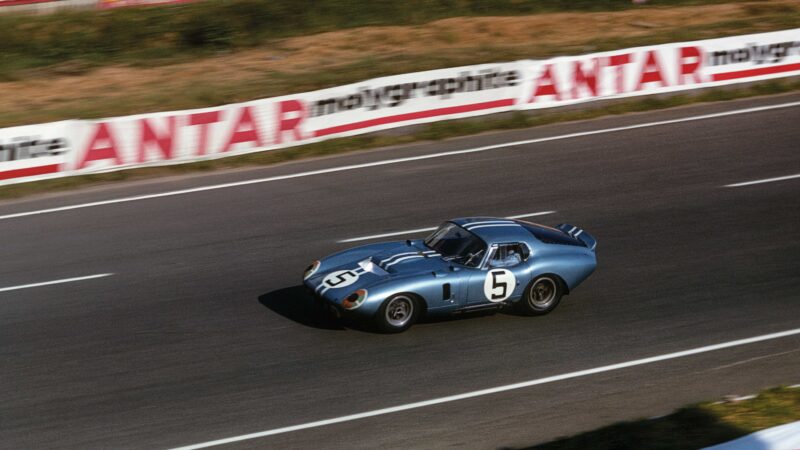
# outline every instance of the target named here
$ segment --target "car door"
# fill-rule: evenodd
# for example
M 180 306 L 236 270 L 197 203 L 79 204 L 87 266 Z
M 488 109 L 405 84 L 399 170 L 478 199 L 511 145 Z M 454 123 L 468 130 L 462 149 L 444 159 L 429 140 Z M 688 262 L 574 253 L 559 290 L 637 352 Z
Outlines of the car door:
M 517 300 L 522 296 L 523 292 L 530 280 L 529 248 L 523 243 L 514 243 L 494 244 L 479 269 L 474 269 L 470 275 L 468 284 L 466 304 L 471 306 Z

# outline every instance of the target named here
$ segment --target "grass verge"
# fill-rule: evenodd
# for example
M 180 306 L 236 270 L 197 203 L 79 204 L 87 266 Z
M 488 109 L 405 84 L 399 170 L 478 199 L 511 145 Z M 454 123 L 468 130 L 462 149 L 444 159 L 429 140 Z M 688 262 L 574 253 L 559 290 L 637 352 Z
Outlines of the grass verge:
M 422 141 L 432 141 L 493 131 L 527 128 L 560 122 L 591 119 L 603 116 L 655 110 L 705 102 L 725 101 L 750 97 L 800 91 L 800 78 L 764 82 L 738 88 L 721 88 L 711 89 L 695 94 L 683 94 L 660 97 L 650 97 L 577 110 L 565 111 L 538 111 L 534 114 L 518 112 L 510 115 L 446 121 L 425 125 L 407 135 L 393 136 L 374 134 L 338 139 L 280 150 L 261 152 L 227 158 L 177 165 L 126 170 L 97 174 L 69 177 L 4 186 L 0 187 L 0 199 L 9 199 L 67 189 L 72 189 L 105 183 L 202 172 L 250 166 L 261 166 L 307 158 L 355 152 L 363 150 Z
M 630 9 L 632 2 L 590 2 L 599 8 L 624 9 L 611 12 L 573 12 L 495 17 L 474 16 L 482 11 L 487 14 L 522 13 L 539 10 L 526 8 L 537 2 L 507 0 L 518 7 L 480 9 L 481 2 L 448 1 L 459 6 L 451 13 L 463 16 L 429 23 L 438 16 L 432 13 L 422 25 L 386 27 L 368 26 L 355 29 L 347 28 L 369 23 L 415 23 L 411 16 L 379 19 L 356 19 L 329 33 L 280 38 L 253 39 L 252 50 L 240 43 L 224 49 L 193 51 L 173 48 L 168 36 L 149 44 L 147 27 L 166 27 L 156 16 L 173 8 L 123 10 L 120 14 L 142 15 L 144 24 L 133 21 L 126 26 L 142 29 L 142 44 L 133 45 L 117 35 L 129 32 L 108 24 L 105 37 L 91 43 L 98 48 L 84 49 L 87 44 L 75 43 L 60 35 L 72 29 L 77 38 L 83 35 L 82 15 L 71 25 L 58 22 L 68 17 L 35 17 L 4 23 L 0 14 L 0 108 L 0 127 L 73 119 L 87 119 L 207 107 L 339 86 L 381 76 L 491 62 L 580 54 L 640 46 L 772 31 L 797 27 L 800 22 L 800 5 L 794 0 L 716 2 L 712 5 L 685 6 L 697 2 L 652 0 L 646 6 Z M 178 12 L 191 7 L 221 7 L 216 0 L 204 4 L 176 6 Z M 560 0 L 542 3 L 555 11 L 566 4 Z M 54 42 L 34 44 L 42 33 Z M 588 2 L 576 2 L 574 9 L 589 8 Z M 407 8 L 406 2 L 392 2 L 392 8 Z M 334 28 L 332 19 L 320 29 Z M 147 49 L 149 45 L 165 47 L 157 51 Z M 50 20 L 59 25 L 50 31 Z M 367 0 L 352 0 L 353 6 Z M 172 11 L 168 16 L 185 17 Z M 340 14 L 325 10 L 319 14 Z M 101 26 L 92 21 L 88 28 Z M 22 53 L 28 40 L 31 47 Z M 681 6 L 662 8 L 664 4 Z
M 78 60 L 93 66 L 127 62 L 148 64 L 252 47 L 276 39 L 355 27 L 381 25 L 414 25 L 448 17 L 495 15 L 520 15 L 562 11 L 612 11 L 651 6 L 634 4 L 629 0 L 493 0 L 471 1 L 449 0 L 267 0 L 207 0 L 193 3 L 155 8 L 124 8 L 115 10 L 64 12 L 49 15 L 21 17 L 7 14 L 0 16 L 0 75 L 11 76 L 16 71 Z M 726 0 L 652 0 L 650 4 L 662 6 L 720 3 Z
M 779 387 L 764 391 L 754 398 L 740 401 L 705 403 L 685 407 L 665 417 L 620 423 L 582 434 L 527 448 L 527 450 L 580 450 L 590 448 L 594 450 L 669 450 L 698 449 L 729 441 L 763 429 L 800 420 L 800 388 Z

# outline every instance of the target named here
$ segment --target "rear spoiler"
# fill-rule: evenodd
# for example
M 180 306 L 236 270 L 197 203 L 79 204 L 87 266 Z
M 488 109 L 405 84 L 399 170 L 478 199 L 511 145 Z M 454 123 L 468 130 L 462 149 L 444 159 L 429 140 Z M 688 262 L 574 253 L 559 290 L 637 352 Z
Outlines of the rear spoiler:
M 597 243 L 595 238 L 591 235 L 582 229 L 570 224 L 563 223 L 556 226 L 557 229 L 568 235 L 573 238 L 577 239 L 584 243 L 590 250 L 594 251 Z

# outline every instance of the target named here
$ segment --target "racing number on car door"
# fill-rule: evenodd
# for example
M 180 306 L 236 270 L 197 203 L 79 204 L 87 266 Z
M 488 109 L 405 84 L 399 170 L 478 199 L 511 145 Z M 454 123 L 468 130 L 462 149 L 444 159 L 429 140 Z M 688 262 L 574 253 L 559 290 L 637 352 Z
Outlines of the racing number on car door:
M 496 269 L 488 271 L 484 284 L 484 294 L 488 301 L 495 302 L 499 302 L 505 300 L 510 297 L 514 290 L 516 280 L 514 275 L 511 271 L 504 269 Z
M 494 300 L 501 299 L 505 297 L 508 289 L 508 284 L 502 280 L 502 276 L 505 274 L 501 271 L 491 271 L 492 279 L 492 287 L 491 296 L 490 300 Z M 501 289 L 500 293 L 494 293 L 499 289 Z

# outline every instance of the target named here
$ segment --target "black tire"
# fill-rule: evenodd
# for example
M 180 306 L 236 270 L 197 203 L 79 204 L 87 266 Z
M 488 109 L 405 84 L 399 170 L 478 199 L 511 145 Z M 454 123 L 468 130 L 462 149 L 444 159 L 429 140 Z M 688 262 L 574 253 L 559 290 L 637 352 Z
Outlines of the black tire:
M 558 305 L 565 290 L 564 285 L 561 279 L 554 275 L 542 275 L 531 281 L 525 290 L 523 297 L 518 303 L 522 312 L 528 315 L 544 315 L 554 310 Z
M 416 321 L 420 314 L 421 310 L 420 302 L 414 294 L 400 293 L 392 296 L 383 302 L 376 315 L 375 319 L 378 330 L 385 333 L 399 333 L 404 331 L 411 327 Z

